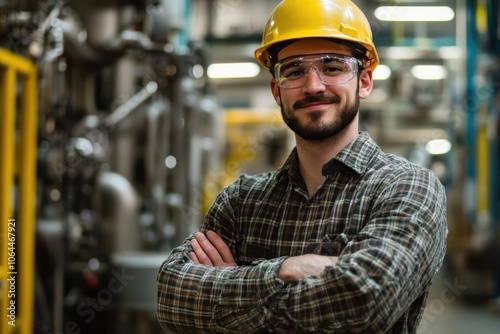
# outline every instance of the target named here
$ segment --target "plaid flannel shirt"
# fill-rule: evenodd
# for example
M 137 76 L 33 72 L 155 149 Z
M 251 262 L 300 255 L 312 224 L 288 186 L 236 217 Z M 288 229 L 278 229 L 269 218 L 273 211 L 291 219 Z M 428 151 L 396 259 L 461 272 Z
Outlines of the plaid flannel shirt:
M 164 329 L 176 333 L 415 333 L 425 308 L 425 302 L 431 282 L 441 265 L 445 254 L 447 232 L 445 191 L 435 174 L 402 158 L 382 152 L 367 133 L 363 132 L 323 167 L 324 184 L 310 197 L 297 167 L 297 153 L 293 151 L 284 165 L 276 171 L 254 176 L 243 175 L 219 194 L 207 214 L 201 229 L 216 231 L 227 243 L 237 263 L 238 267 L 214 267 L 193 263 L 189 257 L 191 236 L 180 246 L 173 250 L 161 267 L 158 276 L 158 320 Z M 295 284 L 285 284 L 277 275 L 281 264 L 287 257 L 308 253 L 339 256 L 337 265 L 326 267 L 323 275 L 306 277 Z

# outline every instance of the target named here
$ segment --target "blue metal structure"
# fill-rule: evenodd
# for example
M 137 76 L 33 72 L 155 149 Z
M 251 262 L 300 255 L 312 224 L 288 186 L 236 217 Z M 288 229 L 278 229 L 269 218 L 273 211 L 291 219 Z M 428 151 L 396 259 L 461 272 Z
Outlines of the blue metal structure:
M 498 264 L 500 263 L 500 201 L 500 178 L 499 174 L 500 166 L 499 162 L 500 158 L 500 145 L 498 132 L 500 131 L 500 102 L 495 102 L 500 100 L 500 70 L 492 74 L 493 91 L 489 105 L 489 124 L 493 124 L 490 128 L 489 140 L 490 166 L 490 213 L 492 221 L 492 229 L 494 237 L 492 260 L 492 273 L 493 277 L 492 294 L 494 298 L 500 297 L 500 268 Z M 487 0 L 487 33 L 489 50 L 497 61 L 500 60 L 500 41 L 498 20 L 500 14 L 499 10 L 500 8 L 497 0 Z
M 476 189 L 477 181 L 477 167 L 476 163 L 477 149 L 477 129 L 476 124 L 477 100 L 477 87 L 475 82 L 478 47 L 477 25 L 476 14 L 477 0 L 466 0 L 466 17 L 467 33 L 466 45 L 467 49 L 466 76 L 466 92 L 464 108 L 465 116 L 465 126 L 466 148 L 467 156 L 471 158 L 466 160 L 466 177 L 465 200 L 467 220 L 471 225 L 475 222 L 477 210 L 476 203 L 477 193 Z

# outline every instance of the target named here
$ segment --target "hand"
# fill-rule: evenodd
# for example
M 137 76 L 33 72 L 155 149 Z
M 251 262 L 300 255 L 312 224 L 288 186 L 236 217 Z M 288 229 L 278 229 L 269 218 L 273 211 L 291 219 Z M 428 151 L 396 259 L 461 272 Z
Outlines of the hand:
M 283 262 L 278 273 L 278 277 L 282 280 L 287 283 L 297 282 L 299 280 L 308 276 L 322 274 L 327 266 L 332 266 L 336 264 L 338 257 L 332 256 L 327 256 L 311 254 L 305 254 L 305 255 L 290 257 Z
M 195 233 L 194 238 L 190 241 L 193 251 L 189 255 L 192 261 L 202 264 L 213 266 L 237 266 L 237 265 L 229 248 L 220 236 L 216 233 L 212 231 L 208 231 L 205 236 L 202 232 Z

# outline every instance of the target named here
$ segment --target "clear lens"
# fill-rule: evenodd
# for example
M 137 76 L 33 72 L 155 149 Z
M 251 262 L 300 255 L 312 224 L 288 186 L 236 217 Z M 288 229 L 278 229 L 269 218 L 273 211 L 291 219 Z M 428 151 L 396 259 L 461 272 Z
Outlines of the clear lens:
M 358 59 L 350 56 L 334 54 L 321 54 L 317 55 L 311 55 L 286 58 L 278 62 L 275 66 L 274 70 L 275 78 L 279 86 L 285 88 L 295 88 L 302 87 L 306 82 L 311 69 L 314 69 L 321 80 L 323 84 L 331 86 L 341 85 L 353 79 L 357 74 L 362 64 Z

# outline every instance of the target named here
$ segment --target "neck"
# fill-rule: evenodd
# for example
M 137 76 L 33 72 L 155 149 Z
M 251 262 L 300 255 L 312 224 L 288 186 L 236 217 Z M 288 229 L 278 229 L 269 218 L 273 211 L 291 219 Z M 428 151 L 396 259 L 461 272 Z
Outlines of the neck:
M 305 182 L 309 195 L 312 195 L 323 182 L 324 178 L 322 172 L 323 165 L 333 158 L 348 144 L 358 136 L 358 127 L 357 122 L 353 122 L 351 125 L 335 135 L 322 141 L 310 141 L 297 136 L 296 137 L 296 143 L 299 160 L 299 170 Z

